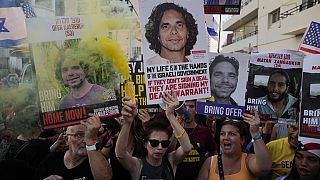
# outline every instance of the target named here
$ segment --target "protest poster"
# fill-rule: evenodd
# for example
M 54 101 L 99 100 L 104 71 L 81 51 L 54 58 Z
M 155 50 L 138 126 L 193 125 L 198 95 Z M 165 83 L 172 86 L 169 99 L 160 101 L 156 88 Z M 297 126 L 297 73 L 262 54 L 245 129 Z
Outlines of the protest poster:
M 53 128 L 77 124 L 82 120 L 89 117 L 89 113 L 97 115 L 103 119 L 119 115 L 120 101 L 116 96 L 115 89 L 116 81 L 118 76 L 116 71 L 124 71 L 128 70 L 127 60 L 118 42 L 105 36 L 98 36 L 96 32 L 90 32 L 90 28 L 94 26 L 95 18 L 88 16 L 75 16 L 73 17 L 56 17 L 34 18 L 27 21 L 29 43 L 32 43 L 32 50 L 35 66 L 39 98 L 39 103 L 41 110 L 40 118 L 44 128 Z M 116 69 L 117 67 L 124 69 Z M 108 29 L 105 31 L 112 31 Z
M 204 10 L 205 14 L 240 14 L 241 6 L 241 0 L 204 0 Z M 249 3 L 245 1 L 244 1 L 243 3 Z
M 320 55 L 307 55 L 304 59 L 303 67 L 302 84 L 301 93 L 302 97 L 301 104 L 299 131 L 299 140 L 306 142 L 316 142 L 316 138 L 319 144 L 320 143 L 319 139 L 320 139 L 320 93 Z
M 140 18 L 142 33 L 142 44 L 146 82 L 147 100 L 148 104 L 157 104 L 162 102 L 161 98 L 163 91 L 177 91 L 178 99 L 181 101 L 191 99 L 205 98 L 210 96 L 209 90 L 208 75 L 207 69 L 208 65 L 206 54 L 208 50 L 203 9 L 202 4 L 196 1 L 190 0 L 167 1 L 143 0 L 139 0 L 140 14 Z
M 301 85 L 303 55 L 301 52 L 289 50 L 281 50 L 277 51 L 272 51 L 252 54 L 250 58 L 249 70 L 249 74 L 247 86 L 246 101 L 246 111 L 251 111 L 255 109 L 258 111 L 261 121 L 271 121 L 275 123 L 280 122 L 295 122 L 298 120 L 299 106 L 299 93 Z
M 207 53 L 210 60 L 210 64 L 209 68 L 210 78 L 211 96 L 210 98 L 202 99 L 197 101 L 197 113 L 206 115 L 221 116 L 233 118 L 240 118 L 244 110 L 245 103 L 246 83 L 248 75 L 249 54 L 233 53 Z
M 145 83 L 145 79 L 143 66 L 143 62 L 140 58 L 140 60 L 133 60 L 128 62 L 129 64 L 130 76 L 129 80 L 131 80 L 134 84 L 134 86 L 135 96 L 138 101 L 138 109 L 140 110 L 144 109 L 148 112 L 151 113 L 155 113 L 159 112 L 159 106 L 157 105 L 148 105 L 147 102 L 146 90 Z M 125 87 L 124 83 L 121 83 L 120 94 L 121 92 L 121 99 L 123 99 L 124 98 L 125 94 Z M 122 101 L 122 107 L 123 105 L 123 100 Z

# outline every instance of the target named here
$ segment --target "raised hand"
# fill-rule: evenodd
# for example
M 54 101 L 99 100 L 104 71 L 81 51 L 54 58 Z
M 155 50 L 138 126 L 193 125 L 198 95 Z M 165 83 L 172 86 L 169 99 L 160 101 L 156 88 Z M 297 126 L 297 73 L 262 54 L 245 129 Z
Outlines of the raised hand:
M 142 109 L 144 110 L 142 110 L 138 113 L 138 117 L 142 122 L 143 124 L 149 121 L 150 121 L 151 118 L 149 114 L 146 110 Z
M 171 93 L 165 92 L 164 91 L 162 99 L 163 101 L 166 105 L 166 114 L 167 116 L 175 113 L 174 112 L 174 111 L 179 104 L 179 102 L 176 95 L 176 92 L 172 92 L 172 95 L 169 94 Z
M 100 118 L 98 116 L 94 115 L 93 115 L 90 117 L 85 121 L 81 121 L 81 124 L 85 126 L 86 127 L 84 140 L 87 145 L 94 145 L 97 141 L 98 143 L 98 132 L 101 126 Z
M 134 119 L 137 114 L 137 107 L 135 103 L 134 105 L 131 101 L 130 97 L 126 96 L 125 98 L 124 96 L 124 106 L 121 112 L 122 115 L 124 119 L 124 123 L 132 123 Z
M 250 125 L 250 131 L 251 135 L 252 135 L 259 132 L 260 120 L 259 116 L 256 110 L 254 110 L 254 115 L 248 113 L 244 113 L 242 117 L 244 121 Z

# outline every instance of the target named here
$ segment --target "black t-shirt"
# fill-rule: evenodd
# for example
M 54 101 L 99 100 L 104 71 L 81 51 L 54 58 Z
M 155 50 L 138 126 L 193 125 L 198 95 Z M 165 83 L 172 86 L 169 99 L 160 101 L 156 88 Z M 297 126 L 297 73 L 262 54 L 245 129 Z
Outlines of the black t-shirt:
M 15 139 L 10 142 L 10 144 L 9 148 L 5 155 L 5 159 L 9 160 L 14 159 L 22 160 L 27 162 L 30 166 L 35 167 L 37 167 L 42 160 L 50 153 L 50 144 L 47 142 L 42 140 L 36 139 L 27 141 L 23 141 L 18 139 Z
M 141 159 L 142 161 L 142 167 L 139 180 L 140 179 L 143 180 L 173 180 L 173 172 L 171 172 L 170 167 L 168 167 L 172 165 L 167 164 L 170 162 L 166 159 L 168 157 L 164 157 L 162 162 L 160 166 L 153 166 L 147 162 L 146 158 L 145 157 Z
M 72 180 L 76 179 L 81 180 L 87 180 L 94 179 L 90 168 L 89 160 L 87 159 L 84 161 L 79 165 L 74 168 L 68 170 L 64 163 L 64 152 L 58 152 L 56 153 L 50 153 L 47 157 L 40 165 L 36 173 L 36 179 L 43 179 L 50 176 L 51 175 L 57 175 L 61 176 L 66 180 Z

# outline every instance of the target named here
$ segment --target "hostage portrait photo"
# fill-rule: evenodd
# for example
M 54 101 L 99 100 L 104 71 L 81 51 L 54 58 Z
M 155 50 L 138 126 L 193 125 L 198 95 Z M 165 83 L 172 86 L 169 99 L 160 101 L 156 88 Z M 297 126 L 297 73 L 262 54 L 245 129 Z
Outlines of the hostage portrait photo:
M 248 69 L 249 55 L 245 54 L 237 53 L 208 53 L 209 61 L 209 73 L 210 77 L 211 97 L 206 101 L 208 101 L 220 104 L 225 104 L 239 106 L 245 106 L 245 100 L 246 84 L 248 76 Z
M 302 90 L 301 94 L 302 96 L 301 103 L 300 124 L 299 128 L 301 137 L 314 138 L 320 138 L 320 103 L 319 105 L 320 99 L 320 73 L 319 71 L 320 67 L 319 58 L 320 60 L 320 55 L 313 54 L 315 55 L 308 55 L 304 58 L 302 82 Z M 315 141 L 312 138 L 311 141 Z
M 247 87 L 246 106 L 246 110 L 252 110 L 253 108 L 257 109 L 259 114 L 269 120 L 273 119 L 277 120 L 280 118 L 294 120 L 298 118 L 299 106 L 299 94 L 301 85 L 302 65 L 303 55 L 299 52 L 287 50 L 279 51 L 259 53 L 252 55 L 250 61 L 250 69 Z
M 109 64 L 96 55 L 84 50 L 83 47 L 79 47 L 80 40 L 65 40 L 67 41 L 54 42 L 38 43 L 33 45 L 35 60 L 36 74 L 38 78 L 38 83 L 41 111 L 45 112 L 57 110 L 104 103 L 107 101 L 116 99 L 114 89 L 114 83 L 111 77 L 116 75 Z M 42 59 L 47 59 L 47 61 L 43 61 Z
M 167 1 L 139 0 L 140 12 L 140 18 L 142 33 L 142 43 L 144 67 L 146 82 L 147 100 L 148 104 L 157 104 L 162 102 L 161 98 L 164 91 L 177 91 L 177 96 L 180 101 L 184 100 L 193 99 L 204 98 L 209 96 L 208 67 L 207 55 L 208 47 L 205 45 L 207 41 L 205 26 L 205 22 L 202 4 L 196 1 L 189 0 Z
M 205 44 L 207 43 L 205 28 L 205 22 L 202 4 L 196 1 L 188 0 L 173 1 L 147 0 L 139 0 L 140 12 L 140 18 L 142 33 L 142 42 L 144 59 L 145 65 L 151 65 L 189 62 L 195 60 L 205 59 L 205 54 L 208 48 Z

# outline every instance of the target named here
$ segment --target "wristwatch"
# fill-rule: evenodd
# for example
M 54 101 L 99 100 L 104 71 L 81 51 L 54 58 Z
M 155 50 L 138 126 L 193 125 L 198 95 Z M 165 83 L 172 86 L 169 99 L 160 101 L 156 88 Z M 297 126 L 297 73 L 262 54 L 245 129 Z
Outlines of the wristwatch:
M 97 145 L 99 144 L 97 143 L 93 144 L 95 145 L 87 146 L 86 144 L 86 150 L 89 151 L 96 151 L 98 149 Z
M 252 134 L 252 138 L 254 142 L 255 141 L 261 139 L 262 139 L 261 133 L 259 132 Z

